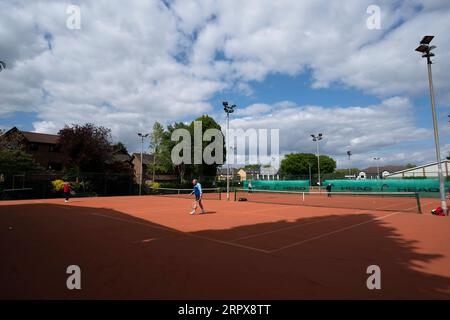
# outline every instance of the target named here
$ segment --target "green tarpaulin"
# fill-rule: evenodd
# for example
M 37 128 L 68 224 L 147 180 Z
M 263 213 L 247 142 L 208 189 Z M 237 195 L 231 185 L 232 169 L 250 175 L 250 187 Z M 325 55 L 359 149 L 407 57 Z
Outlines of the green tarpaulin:
M 333 192 L 417 192 L 424 196 L 439 197 L 439 179 L 380 179 L 378 180 L 327 180 L 323 181 L 323 185 L 325 186 L 331 183 Z M 447 180 L 446 185 L 446 189 L 448 191 L 449 183 Z
M 292 191 L 296 191 L 309 192 L 309 180 L 285 180 L 287 181 L 279 180 L 253 180 L 251 182 L 253 190 L 277 190 Z M 243 189 L 248 190 L 249 181 L 243 181 Z

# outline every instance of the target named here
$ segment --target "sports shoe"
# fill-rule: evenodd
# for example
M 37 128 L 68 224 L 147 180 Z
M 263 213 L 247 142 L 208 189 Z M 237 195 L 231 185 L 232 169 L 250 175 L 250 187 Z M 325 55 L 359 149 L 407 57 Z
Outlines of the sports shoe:
M 191 211 L 190 214 L 193 215 L 195 214 L 195 211 Z

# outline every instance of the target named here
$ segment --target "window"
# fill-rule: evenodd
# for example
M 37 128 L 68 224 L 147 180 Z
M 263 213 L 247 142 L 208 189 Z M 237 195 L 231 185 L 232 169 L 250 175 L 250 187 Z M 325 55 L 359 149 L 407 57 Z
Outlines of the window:
M 35 143 L 30 143 L 29 148 L 30 151 L 38 151 L 39 149 L 39 144 Z
M 49 162 L 48 165 L 48 170 L 59 171 L 61 171 L 63 168 L 62 163 Z
M 49 145 L 48 147 L 48 151 L 51 152 L 58 152 L 59 150 L 57 145 Z

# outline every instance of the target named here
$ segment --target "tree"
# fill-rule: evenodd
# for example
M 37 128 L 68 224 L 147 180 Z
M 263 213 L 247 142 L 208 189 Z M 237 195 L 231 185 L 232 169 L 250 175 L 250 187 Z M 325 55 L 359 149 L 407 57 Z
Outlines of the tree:
M 0 150 L 2 149 L 19 150 L 25 151 L 24 137 L 23 136 L 20 132 L 20 131 L 15 128 L 14 128 L 8 132 L 3 130 L 0 131 Z
M 184 129 L 189 130 L 189 126 L 181 122 L 178 122 L 168 126 L 167 129 L 167 138 L 163 140 L 164 147 L 168 149 L 167 150 L 171 151 L 172 149 L 177 143 L 176 141 L 171 141 L 171 137 L 173 132 L 178 129 Z M 176 165 L 175 166 L 171 160 L 171 156 L 168 161 L 173 167 L 175 172 L 180 178 L 180 183 L 184 183 L 186 175 L 191 173 L 192 169 L 192 165 L 187 164 L 183 163 Z
M 121 142 L 118 142 L 112 146 L 112 150 L 114 154 L 129 154 L 127 149 L 125 145 Z
M 405 167 L 409 169 L 410 168 L 414 168 L 417 166 L 415 164 L 409 163 L 408 164 L 407 163 Z
M 153 174 L 153 182 L 155 179 L 155 173 L 169 173 L 173 168 L 170 159 L 170 144 L 169 142 L 170 138 L 167 131 L 164 128 L 159 122 L 155 122 L 153 126 L 152 132 L 150 138 L 150 146 L 153 150 L 153 163 L 148 166 L 148 172 Z
M 259 171 L 261 167 L 261 164 L 249 164 L 251 165 L 247 165 L 242 168 L 246 171 L 249 170 L 255 171 Z
M 209 129 L 216 129 L 221 131 L 221 126 L 211 117 L 207 115 L 204 115 L 191 122 L 189 126 L 189 130 L 191 134 L 192 149 L 192 153 L 191 157 L 193 158 L 194 146 L 193 148 L 194 140 L 194 122 L 199 120 L 202 124 L 202 136 Z M 206 177 L 215 177 L 217 172 L 217 167 L 221 165 L 220 163 L 206 164 L 202 158 L 202 164 L 194 164 L 192 168 L 192 172 L 195 177 L 203 178 Z M 223 149 L 223 155 L 222 164 L 226 158 L 226 152 L 225 139 L 222 133 Z M 209 144 L 213 141 L 202 141 L 202 152 Z
M 308 153 L 290 153 L 292 154 L 287 154 L 281 162 L 280 167 L 280 173 L 283 175 L 309 175 L 309 168 L 311 165 L 311 170 L 317 171 L 317 159 L 316 155 Z
M 317 156 L 313 154 L 309 153 L 290 153 L 292 154 L 287 154 L 281 162 L 280 167 L 280 173 L 283 175 L 308 175 L 311 166 L 311 171 L 314 175 L 317 171 Z M 330 157 L 325 155 L 320 155 L 320 173 L 331 173 L 335 172 L 336 164 L 335 160 Z
M 347 169 L 336 169 L 334 173 L 337 174 L 343 175 L 347 175 L 349 174 L 349 170 Z M 357 168 L 351 168 L 350 170 L 350 174 L 353 175 L 358 175 L 361 170 Z
M 78 125 L 72 125 L 72 127 L 64 126 L 66 127 L 58 132 L 60 137 L 59 141 L 60 149 L 63 156 L 64 162 L 66 169 L 74 169 L 80 172 L 103 172 L 105 167 L 106 161 L 111 160 L 112 155 L 112 151 L 110 130 L 101 126 L 97 126 L 88 123 L 82 126 Z
M 7 174 L 5 175 L 14 174 L 35 171 L 42 169 L 39 166 L 34 160 L 32 156 L 20 150 L 2 149 L 4 150 L 0 150 L 0 174 Z
M 320 172 L 325 174 L 328 173 L 332 173 L 335 171 L 336 167 L 336 161 L 330 157 L 325 155 L 320 155 Z
M 446 159 L 449 160 L 450 160 L 450 153 L 449 153 Z

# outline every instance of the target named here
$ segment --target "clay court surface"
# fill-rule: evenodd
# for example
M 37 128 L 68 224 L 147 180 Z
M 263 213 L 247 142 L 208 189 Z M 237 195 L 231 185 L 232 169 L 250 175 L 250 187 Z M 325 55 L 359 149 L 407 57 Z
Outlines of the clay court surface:
M 207 215 L 188 215 L 193 200 L 172 197 L 145 196 L 141 197 L 77 198 L 65 205 L 62 199 L 0 202 L 0 285 L 0 299 L 272 299 L 395 299 L 399 298 L 450 299 L 450 218 L 429 215 L 429 210 L 440 203 L 435 199 L 422 199 L 423 214 L 399 211 L 384 211 L 322 207 L 293 206 L 219 200 L 205 200 Z M 80 265 L 82 289 L 70 291 L 66 287 L 66 268 L 70 265 Z M 366 268 L 371 265 L 378 265 L 381 269 L 381 290 L 368 290 Z

